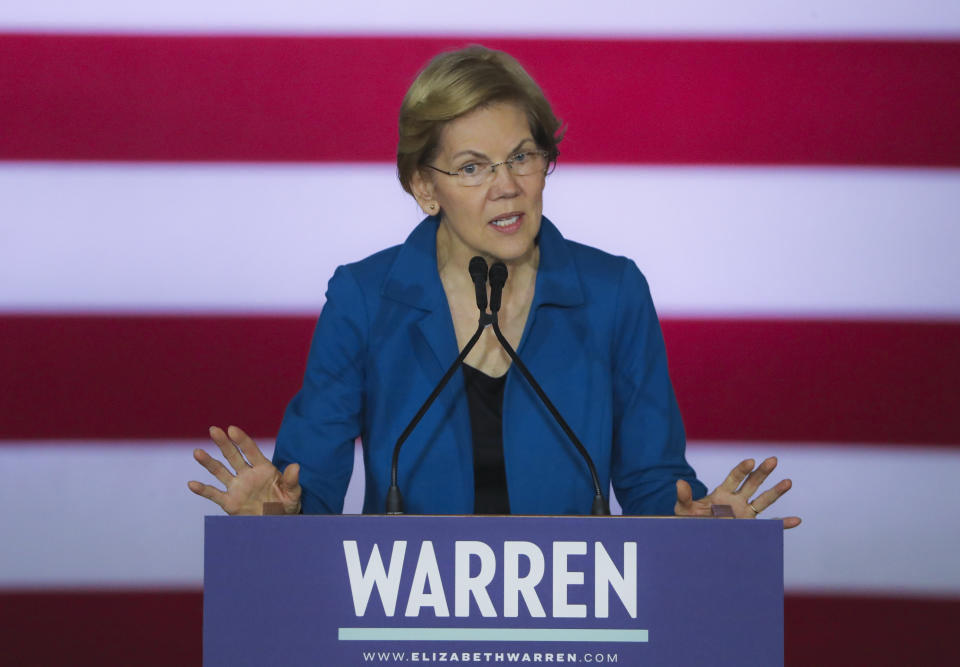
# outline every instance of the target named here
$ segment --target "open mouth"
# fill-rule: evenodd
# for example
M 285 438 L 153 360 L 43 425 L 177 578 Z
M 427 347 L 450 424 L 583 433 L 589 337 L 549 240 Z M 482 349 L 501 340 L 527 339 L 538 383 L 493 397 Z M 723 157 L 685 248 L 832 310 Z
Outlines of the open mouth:
M 489 224 L 499 231 L 512 231 L 519 228 L 522 218 L 522 214 L 517 213 L 492 220 Z

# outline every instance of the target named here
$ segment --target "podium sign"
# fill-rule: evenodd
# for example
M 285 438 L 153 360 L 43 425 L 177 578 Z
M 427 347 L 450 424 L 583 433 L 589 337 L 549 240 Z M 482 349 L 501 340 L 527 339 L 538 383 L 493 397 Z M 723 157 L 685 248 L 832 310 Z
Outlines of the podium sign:
M 233 517 L 205 518 L 204 665 L 383 665 L 450 662 L 484 665 L 540 663 L 647 665 L 707 664 L 769 667 L 783 664 L 783 530 L 779 521 L 616 517 L 363 516 Z

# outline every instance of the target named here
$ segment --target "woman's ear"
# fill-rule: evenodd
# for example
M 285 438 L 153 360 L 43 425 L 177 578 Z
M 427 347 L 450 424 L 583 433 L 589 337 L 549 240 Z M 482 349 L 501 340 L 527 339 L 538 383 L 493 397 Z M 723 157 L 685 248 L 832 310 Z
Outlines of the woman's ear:
M 440 211 L 439 203 L 436 199 L 435 190 L 432 180 L 425 177 L 422 171 L 418 170 L 413 175 L 411 182 L 411 187 L 415 198 L 425 213 L 432 216 L 437 215 Z

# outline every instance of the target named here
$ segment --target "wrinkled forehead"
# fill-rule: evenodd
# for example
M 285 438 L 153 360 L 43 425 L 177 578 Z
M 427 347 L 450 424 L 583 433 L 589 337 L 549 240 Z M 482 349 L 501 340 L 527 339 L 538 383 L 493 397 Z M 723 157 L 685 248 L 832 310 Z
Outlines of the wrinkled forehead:
M 512 102 L 500 102 L 483 106 L 445 123 L 440 132 L 437 153 L 437 157 L 454 158 L 463 154 L 467 154 L 494 159 L 503 159 L 512 152 L 520 148 L 536 146 L 526 110 L 519 104 Z

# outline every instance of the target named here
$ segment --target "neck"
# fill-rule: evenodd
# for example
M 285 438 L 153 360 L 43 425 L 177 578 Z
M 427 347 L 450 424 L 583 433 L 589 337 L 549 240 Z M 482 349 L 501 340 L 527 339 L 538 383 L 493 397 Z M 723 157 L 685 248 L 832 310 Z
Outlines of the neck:
M 489 266 L 500 261 L 507 266 L 510 276 L 528 274 L 535 274 L 539 263 L 539 248 L 538 244 L 533 244 L 529 251 L 518 257 L 510 258 L 502 258 L 486 253 L 473 251 L 456 240 L 445 224 L 441 223 L 438 228 L 436 239 L 436 247 L 438 266 L 441 275 L 453 272 L 461 272 L 469 283 L 469 277 L 466 272 L 466 268 L 473 257 L 478 255 L 484 258 Z
M 448 297 L 458 294 L 463 294 L 463 298 L 472 300 L 475 296 L 473 284 L 467 270 L 469 263 L 473 256 L 480 255 L 491 265 L 500 260 L 508 267 L 509 278 L 504 288 L 502 296 L 503 307 L 507 310 L 513 310 L 519 299 L 527 305 L 532 295 L 532 288 L 535 283 L 539 259 L 539 247 L 536 243 L 522 257 L 505 259 L 482 253 L 473 252 L 454 239 L 445 225 L 441 223 L 438 229 L 436 242 L 438 269 L 443 284 Z

